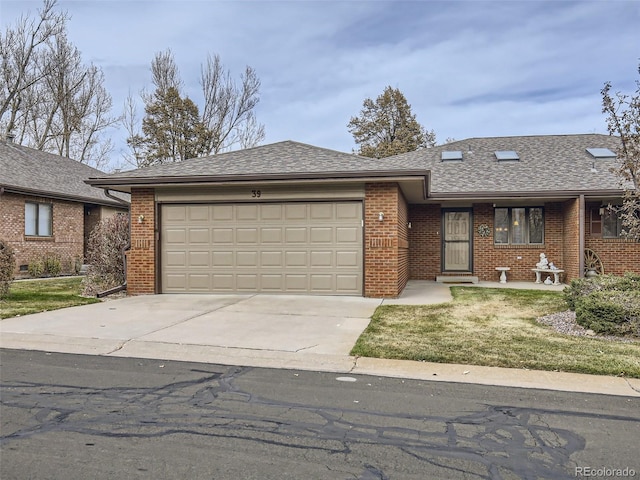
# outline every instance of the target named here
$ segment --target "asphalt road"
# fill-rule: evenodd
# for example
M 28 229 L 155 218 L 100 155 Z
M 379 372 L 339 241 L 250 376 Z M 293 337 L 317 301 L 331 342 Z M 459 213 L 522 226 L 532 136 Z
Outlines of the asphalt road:
M 180 362 L 46 353 L 33 351 L 1 350 L 1 441 L 0 474 L 1 479 L 386 479 L 522 479 L 614 478 L 625 471 L 640 479 L 640 398 L 634 398 L 361 376 L 342 376 L 326 373 L 236 367 Z

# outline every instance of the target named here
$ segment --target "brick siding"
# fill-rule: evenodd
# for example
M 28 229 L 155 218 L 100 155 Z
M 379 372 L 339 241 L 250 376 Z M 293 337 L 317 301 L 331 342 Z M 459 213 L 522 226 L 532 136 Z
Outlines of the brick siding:
M 441 209 L 440 205 L 409 205 L 409 214 L 408 221 L 412 223 L 409 232 L 409 278 L 417 280 L 434 280 L 441 270 L 441 244 L 440 235 Z
M 156 229 L 155 208 L 155 191 L 151 188 L 133 188 L 131 194 L 131 247 L 127 254 L 127 292 L 132 295 L 149 294 L 156 293 L 156 252 L 155 233 Z M 144 217 L 140 223 L 138 218 L 142 215 Z
M 484 281 L 498 281 L 499 273 L 494 269 L 499 266 L 510 267 L 508 278 L 512 280 L 532 281 L 536 278 L 531 270 L 539 260 L 539 254 L 543 252 L 561 269 L 564 261 L 563 250 L 563 209 L 561 203 L 546 203 L 545 208 L 545 243 L 541 245 L 493 245 L 494 208 L 492 204 L 473 204 L 473 275 Z M 410 250 L 409 254 L 410 268 L 410 279 L 432 280 L 443 273 L 441 269 L 441 205 L 409 205 L 409 220 L 412 225 L 409 235 Z M 492 233 L 486 237 L 478 235 L 478 227 L 483 224 L 488 226 Z
M 590 213 L 592 209 L 599 209 L 600 203 L 596 204 L 587 204 L 585 210 L 585 248 L 593 250 L 599 257 L 603 265 L 606 274 L 622 275 L 626 272 L 632 272 L 640 274 L 640 242 L 632 241 L 620 238 L 603 238 L 600 233 L 592 233 L 591 228 Z
M 84 254 L 84 206 L 80 203 L 7 193 L 0 195 L 0 237 L 6 240 L 14 250 L 16 262 L 16 275 L 19 274 L 20 265 L 26 265 L 47 255 L 55 255 L 60 259 L 63 273 L 72 273 L 77 258 L 82 259 Z M 25 237 L 25 202 L 46 203 L 52 205 L 53 218 L 52 223 L 53 228 L 51 237 Z
M 365 243 L 364 252 L 365 274 L 365 296 L 378 298 L 383 297 L 397 297 L 405 286 L 408 279 L 408 246 L 407 215 L 407 204 L 397 184 L 379 183 L 365 185 Z M 384 214 L 384 221 L 379 221 L 379 212 Z

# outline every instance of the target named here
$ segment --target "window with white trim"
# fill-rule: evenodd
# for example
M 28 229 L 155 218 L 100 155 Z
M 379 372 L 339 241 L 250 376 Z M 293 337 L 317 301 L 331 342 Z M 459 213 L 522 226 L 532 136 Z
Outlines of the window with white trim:
M 52 236 L 52 204 L 25 202 L 25 236 Z
M 536 245 L 544 243 L 544 207 L 499 207 L 494 209 L 494 243 L 498 245 L 507 245 L 512 244 L 519 245 L 534 244 Z

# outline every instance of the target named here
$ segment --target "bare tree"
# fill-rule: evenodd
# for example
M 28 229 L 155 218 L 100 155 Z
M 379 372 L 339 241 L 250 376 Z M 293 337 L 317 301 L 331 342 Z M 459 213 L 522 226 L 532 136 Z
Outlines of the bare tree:
M 220 58 L 217 54 L 213 56 L 208 55 L 206 65 L 201 67 L 201 85 L 204 97 L 204 106 L 202 116 L 203 123 L 211 132 L 211 142 L 208 149 L 210 154 L 216 154 L 238 145 L 244 148 L 255 146 L 264 139 L 265 135 L 264 125 L 258 124 L 255 117 L 254 110 L 259 101 L 260 81 L 255 70 L 247 66 L 241 77 L 241 84 L 237 85 L 232 79 L 230 74 L 221 63 Z
M 100 167 L 104 166 L 113 147 L 111 140 L 103 137 L 103 132 L 119 120 L 109 114 L 113 104 L 111 97 L 104 87 L 104 76 L 101 70 L 93 65 L 84 66 L 79 50 L 68 41 L 66 33 L 67 13 L 55 13 L 56 0 L 45 0 L 38 20 L 28 20 L 23 16 L 15 29 L 8 28 L 0 43 L 2 51 L 2 73 L 5 86 L 0 100 L 5 109 L 1 111 L 3 128 L 17 135 L 20 143 L 42 150 L 51 152 Z
M 48 50 L 48 42 L 66 29 L 67 14 L 54 11 L 58 0 L 44 0 L 43 7 L 39 12 L 38 17 L 33 19 L 23 16 L 18 20 L 14 28 L 8 28 L 4 33 L 0 33 L 0 45 L 2 89 L 0 93 L 0 118 L 6 131 L 10 132 L 14 127 L 16 118 L 24 108 L 22 95 L 48 74 L 48 65 L 46 61 L 44 51 Z M 8 112 L 10 118 L 4 118 Z
M 127 142 L 132 152 L 126 157 L 127 162 L 138 167 L 168 162 L 180 161 L 192 155 L 203 156 L 220 153 L 234 147 L 247 148 L 255 146 L 265 138 L 265 127 L 257 122 L 254 110 L 259 101 L 260 82 L 255 71 L 247 66 L 239 84 L 233 81 L 230 74 L 223 66 L 218 55 L 208 56 L 206 65 L 201 66 L 201 84 L 204 98 L 202 116 L 192 101 L 181 93 L 182 83 L 171 49 L 156 54 L 151 64 L 152 79 L 155 89 L 153 93 L 141 92 L 145 107 L 145 115 L 142 121 L 142 134 L 139 128 L 135 103 L 130 99 L 126 102 L 123 123 L 128 133 Z
M 607 113 L 607 124 L 610 135 L 617 135 L 620 139 L 620 145 L 617 152 L 617 157 L 621 162 L 616 171 L 620 178 L 623 189 L 623 202 L 620 207 L 614 208 L 621 217 L 623 229 L 623 233 L 626 237 L 640 241 L 640 81 L 636 80 L 636 90 L 635 95 L 631 96 L 618 92 L 612 96 L 611 91 L 611 83 L 607 82 L 601 92 L 603 100 L 603 113 Z M 637 71 L 640 75 L 640 65 Z
M 124 155 L 124 159 L 127 164 L 135 166 L 137 168 L 143 167 L 146 154 L 144 135 L 141 129 L 141 121 L 138 116 L 138 108 L 136 102 L 130 92 L 125 102 L 124 112 L 121 118 L 121 122 L 127 132 L 127 143 L 130 148 L 130 153 Z

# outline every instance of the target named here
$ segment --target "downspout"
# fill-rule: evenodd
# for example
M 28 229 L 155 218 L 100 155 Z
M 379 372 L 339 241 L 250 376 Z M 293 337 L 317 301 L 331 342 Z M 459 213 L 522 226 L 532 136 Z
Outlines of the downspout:
M 578 274 L 579 278 L 584 278 L 585 262 L 584 254 L 585 250 L 585 198 L 584 194 L 581 194 L 578 199 L 579 201 L 579 239 L 578 244 L 579 252 L 579 270 Z
M 122 250 L 123 263 L 124 269 L 124 274 L 125 278 L 124 283 L 111 289 L 101 292 L 96 293 L 96 298 L 102 298 L 112 294 L 117 293 L 123 291 L 127 289 L 127 263 L 126 252 L 130 250 L 131 246 L 131 217 L 130 215 L 129 224 L 129 240 Z M 119 202 L 119 203 L 129 205 L 126 202 L 114 196 L 110 193 L 108 189 L 105 189 L 104 192 L 106 196 Z

